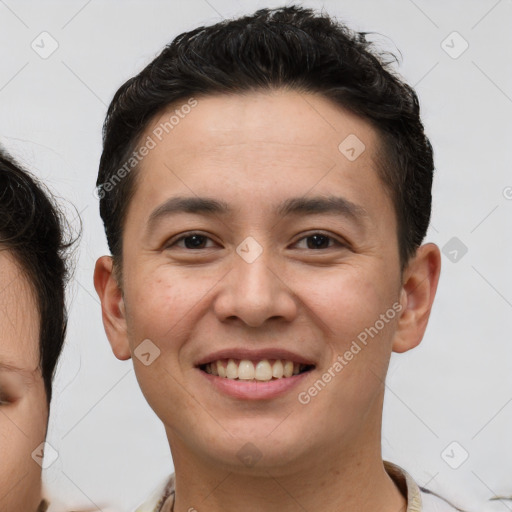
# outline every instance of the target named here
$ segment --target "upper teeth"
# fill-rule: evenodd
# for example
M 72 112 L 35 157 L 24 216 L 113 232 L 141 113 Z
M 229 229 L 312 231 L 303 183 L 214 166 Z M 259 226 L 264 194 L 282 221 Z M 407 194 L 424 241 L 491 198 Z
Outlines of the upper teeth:
M 290 377 L 299 373 L 306 367 L 304 365 L 287 360 L 276 360 L 271 363 L 269 360 L 265 359 L 255 362 L 246 359 L 240 360 L 229 359 L 219 360 L 206 364 L 205 369 L 207 373 L 224 378 L 246 380 L 268 381 L 274 378 Z

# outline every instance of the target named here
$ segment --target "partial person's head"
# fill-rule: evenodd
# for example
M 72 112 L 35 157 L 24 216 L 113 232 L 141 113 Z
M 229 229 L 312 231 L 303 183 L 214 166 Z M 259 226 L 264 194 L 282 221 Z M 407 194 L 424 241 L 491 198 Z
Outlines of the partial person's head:
M 253 443 L 263 458 L 251 471 L 306 463 L 319 454 L 353 451 L 379 443 L 384 381 L 391 351 L 402 352 L 415 347 L 423 338 L 437 284 L 440 264 L 439 250 L 432 243 L 421 246 L 430 220 L 433 154 L 420 119 L 418 97 L 364 37 L 330 18 L 305 9 L 289 7 L 200 28 L 178 36 L 153 62 L 119 89 L 110 105 L 104 127 L 104 146 L 97 183 L 102 216 L 112 256 L 99 259 L 94 281 L 102 302 L 104 324 L 115 355 L 122 360 L 133 356 L 137 378 L 149 403 L 164 423 L 176 458 L 185 450 L 206 461 L 244 469 L 244 460 L 236 455 L 247 442 Z
M 2 334 L 0 355 L 0 510 L 5 511 L 35 511 L 41 499 L 41 451 L 38 447 L 45 440 L 52 389 L 52 380 L 65 337 L 66 321 L 64 290 L 67 272 L 63 254 L 67 246 L 63 241 L 61 217 L 50 195 L 36 179 L 18 165 L 13 159 L 0 148 L 0 327 Z

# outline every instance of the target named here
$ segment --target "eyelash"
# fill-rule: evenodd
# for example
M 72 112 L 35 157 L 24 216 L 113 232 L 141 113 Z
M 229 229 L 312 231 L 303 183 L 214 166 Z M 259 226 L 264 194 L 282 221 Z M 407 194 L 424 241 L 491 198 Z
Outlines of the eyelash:
M 298 240 L 295 244 L 301 241 L 312 237 L 316 235 L 320 235 L 334 242 L 334 244 L 326 248 L 331 250 L 334 246 L 343 247 L 348 246 L 331 236 L 321 232 L 313 232 Z M 199 232 L 190 232 L 183 235 L 182 236 L 166 246 L 165 248 L 169 249 L 175 246 L 180 242 L 188 238 L 195 236 L 199 236 L 211 240 L 211 238 Z M 184 247 L 180 248 L 191 251 L 197 251 L 204 248 L 192 249 Z M 320 251 L 323 249 L 309 249 L 315 251 Z

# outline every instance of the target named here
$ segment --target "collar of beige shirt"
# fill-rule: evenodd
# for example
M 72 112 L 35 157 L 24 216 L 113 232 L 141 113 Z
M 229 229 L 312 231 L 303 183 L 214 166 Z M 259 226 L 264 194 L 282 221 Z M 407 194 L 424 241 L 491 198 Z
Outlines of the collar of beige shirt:
M 384 465 L 387 472 L 403 494 L 407 499 L 407 512 L 450 512 L 458 510 L 443 500 L 432 495 L 423 493 L 410 475 L 400 467 L 394 464 L 384 461 Z M 141 506 L 134 512 L 173 512 L 174 500 L 174 473 L 151 499 Z

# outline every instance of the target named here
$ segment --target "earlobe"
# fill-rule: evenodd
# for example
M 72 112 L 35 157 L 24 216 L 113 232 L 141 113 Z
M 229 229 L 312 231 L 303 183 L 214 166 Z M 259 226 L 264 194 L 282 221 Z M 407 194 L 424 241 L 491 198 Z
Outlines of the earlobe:
M 113 352 L 118 359 L 123 360 L 129 359 L 131 355 L 127 334 L 124 301 L 121 289 L 114 275 L 112 257 L 108 256 L 103 256 L 97 260 L 94 272 L 94 285 L 101 302 L 102 316 L 103 324 Z
M 440 273 L 441 259 L 439 248 L 435 244 L 429 243 L 420 247 L 405 269 L 401 294 L 402 309 L 393 344 L 393 351 L 400 353 L 414 348 L 421 342 L 426 329 L 437 287 Z

